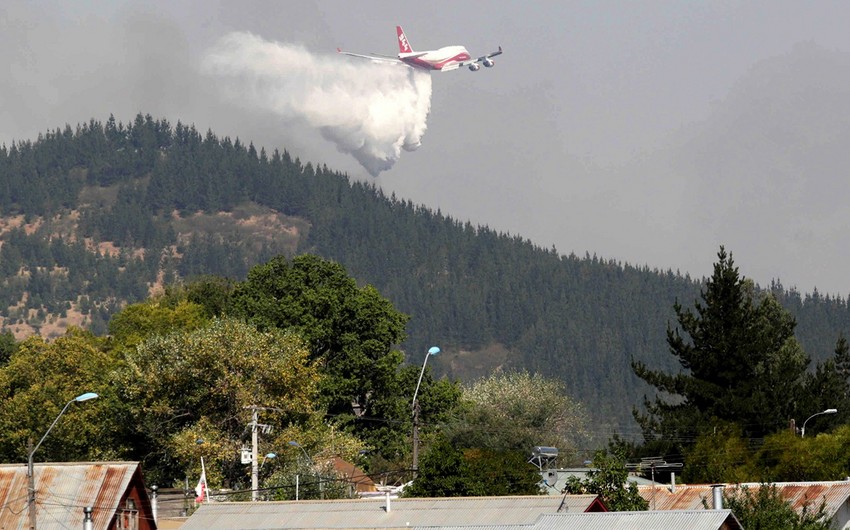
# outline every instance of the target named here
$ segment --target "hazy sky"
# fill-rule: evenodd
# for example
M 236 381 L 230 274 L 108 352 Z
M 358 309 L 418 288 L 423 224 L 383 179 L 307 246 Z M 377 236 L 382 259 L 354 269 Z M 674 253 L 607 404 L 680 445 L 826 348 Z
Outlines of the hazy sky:
M 850 52 L 850 3 L 781 1 L 579 2 L 338 1 L 142 2 L 13 2 L 0 5 L 0 142 L 35 138 L 39 132 L 93 118 L 129 121 L 140 111 L 271 148 L 286 148 L 305 161 L 321 162 L 449 215 L 522 236 L 565 254 L 588 252 L 634 264 L 688 272 L 697 277 L 709 274 L 720 243 L 732 251 L 743 274 L 764 285 L 775 278 L 800 290 L 850 295 L 847 236 L 850 217 L 841 198 L 850 197 L 843 145 L 836 138 L 848 139 L 850 97 L 850 70 L 820 83 L 794 84 L 798 67 L 785 68 L 823 51 L 839 58 Z M 402 23 L 415 50 L 463 43 L 474 55 L 504 48 L 495 68 L 433 74 L 431 113 L 420 149 L 403 153 L 396 166 L 374 179 L 351 157 L 337 151 L 317 130 L 257 109 L 237 108 L 222 98 L 215 81 L 199 72 L 205 52 L 228 32 L 246 31 L 270 41 L 302 45 L 315 54 L 333 55 L 336 47 L 359 52 L 396 53 L 394 25 Z M 760 109 L 758 103 L 771 100 L 775 90 L 791 101 L 789 108 Z M 810 120 L 820 112 L 831 127 L 822 129 Z M 810 96 L 829 82 L 831 98 Z M 786 119 L 786 112 L 800 108 L 806 119 Z M 784 139 L 771 144 L 780 129 Z

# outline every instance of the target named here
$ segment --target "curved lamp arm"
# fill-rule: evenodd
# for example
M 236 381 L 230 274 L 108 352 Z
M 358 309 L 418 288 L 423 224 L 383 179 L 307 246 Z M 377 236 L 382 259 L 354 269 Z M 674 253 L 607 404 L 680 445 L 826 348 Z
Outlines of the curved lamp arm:
M 415 391 L 412 402 L 412 409 L 415 409 L 416 404 L 416 400 L 421 383 L 424 373 L 428 358 L 432 355 L 435 355 L 441 351 L 439 347 L 434 346 L 429 349 L 427 354 L 423 363 L 422 369 L 420 373 Z
M 807 422 L 811 419 L 816 416 L 827 414 L 833 414 L 837 413 L 837 409 L 833 408 L 830 408 L 823 411 L 814 414 L 805 420 L 801 429 L 801 438 L 805 436 L 805 427 Z
M 65 404 L 62 410 L 36 445 L 29 454 L 29 461 L 31 465 L 33 460 L 33 456 L 43 442 L 61 417 L 73 402 L 81 402 L 93 399 L 98 398 L 98 394 L 89 392 L 76 397 Z

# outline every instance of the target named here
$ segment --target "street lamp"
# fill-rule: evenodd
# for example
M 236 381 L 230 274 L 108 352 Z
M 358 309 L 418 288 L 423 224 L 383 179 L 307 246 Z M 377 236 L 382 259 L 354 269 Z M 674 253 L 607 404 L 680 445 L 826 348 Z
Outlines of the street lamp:
M 313 463 L 312 459 L 301 444 L 298 442 L 293 440 L 288 442 L 288 445 L 300 448 L 305 457 L 307 458 L 308 462 Z
M 805 436 L 805 427 L 807 422 L 814 417 L 819 415 L 830 414 L 834 414 L 838 412 L 836 408 L 830 408 L 823 411 L 814 414 L 805 420 L 802 427 L 801 432 L 801 438 Z
M 83 402 L 100 397 L 96 393 L 90 392 L 80 395 L 66 403 L 64 407 L 34 448 L 29 452 L 27 473 L 28 479 L 28 510 L 31 530 L 36 530 L 36 517 L 35 504 L 36 496 L 35 491 L 34 468 L 34 455 L 49 434 L 60 418 L 66 411 L 73 402 Z
M 264 455 L 263 460 L 260 466 L 260 469 L 262 469 L 266 460 L 269 459 L 273 459 L 277 457 L 276 453 L 271 452 Z
M 413 415 L 413 460 L 412 464 L 414 479 L 418 473 L 419 432 L 418 431 L 419 409 L 417 398 L 418 392 L 424 373 L 426 367 L 427 361 L 430 356 L 435 355 L 441 351 L 439 347 L 435 346 L 432 346 L 425 357 L 414 394 L 412 403 Z

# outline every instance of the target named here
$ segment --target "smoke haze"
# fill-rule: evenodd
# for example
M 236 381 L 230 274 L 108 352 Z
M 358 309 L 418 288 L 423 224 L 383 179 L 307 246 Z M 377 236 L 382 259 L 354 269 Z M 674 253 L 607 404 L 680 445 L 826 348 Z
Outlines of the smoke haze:
M 382 191 L 464 221 L 521 236 L 560 253 L 590 254 L 701 276 L 709 275 L 720 243 L 733 253 L 744 275 L 765 286 L 774 278 L 803 292 L 850 294 L 848 227 L 850 112 L 850 2 L 775 0 L 705 2 L 493 2 L 484 10 L 478 3 L 443 0 L 414 4 L 388 0 L 243 0 L 140 1 L 136 0 L 3 0 L 0 9 L 0 144 L 36 139 L 39 133 L 96 119 L 130 121 L 140 112 L 271 149 L 285 149 L 294 156 L 376 184 Z M 462 44 L 475 55 L 504 46 L 505 54 L 488 71 L 432 74 L 433 92 L 411 79 L 384 80 L 387 67 L 333 53 L 337 46 L 361 52 L 395 53 L 393 26 L 403 24 L 416 50 Z M 270 64 L 277 52 L 301 50 L 316 69 L 290 63 Z M 236 31 L 263 36 L 251 45 L 245 35 L 227 48 L 221 38 Z M 410 148 L 422 140 L 422 149 L 398 158 L 406 141 Z M 372 173 L 398 159 L 392 170 L 373 179 Z M 330 137 L 366 162 L 333 148 Z M 358 116 L 371 103 L 366 94 L 375 98 L 369 120 Z M 380 127 L 380 120 L 396 120 L 392 127 Z M 301 43 L 312 54 L 288 43 Z M 406 88 L 393 92 L 393 81 Z
M 373 176 L 392 168 L 401 155 L 402 149 L 409 151 L 417 149 L 426 130 L 431 101 L 431 75 L 398 65 L 346 60 L 333 56 L 314 55 L 300 45 L 268 41 L 251 33 L 233 32 L 220 39 L 206 54 L 201 65 L 201 72 L 215 79 L 223 97 L 231 103 L 253 110 L 271 112 L 289 122 L 303 122 L 320 131 L 324 138 L 334 143 L 339 151 L 350 154 Z

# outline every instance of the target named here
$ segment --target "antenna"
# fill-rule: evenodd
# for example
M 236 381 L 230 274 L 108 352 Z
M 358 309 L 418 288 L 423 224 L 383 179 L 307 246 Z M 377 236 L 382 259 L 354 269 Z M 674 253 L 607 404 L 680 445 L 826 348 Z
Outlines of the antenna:
M 665 469 L 680 468 L 684 465 L 681 463 L 667 463 L 662 457 L 658 456 L 659 457 L 646 457 L 641 459 L 640 463 L 627 463 L 625 468 L 632 470 L 642 471 L 648 468 L 651 472 L 652 488 L 652 510 L 656 510 L 655 495 L 656 488 L 655 475 L 655 469 Z

